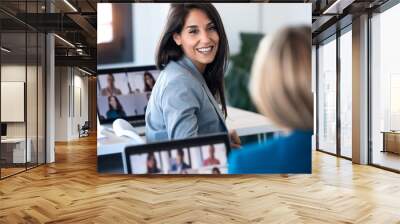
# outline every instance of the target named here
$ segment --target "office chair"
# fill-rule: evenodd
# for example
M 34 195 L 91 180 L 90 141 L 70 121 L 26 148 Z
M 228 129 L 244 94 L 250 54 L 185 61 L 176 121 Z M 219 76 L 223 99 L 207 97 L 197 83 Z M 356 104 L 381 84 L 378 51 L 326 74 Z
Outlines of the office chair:
M 87 137 L 89 134 L 90 125 L 89 121 L 85 121 L 85 122 L 80 128 L 80 125 L 78 125 L 79 138 L 82 137 Z

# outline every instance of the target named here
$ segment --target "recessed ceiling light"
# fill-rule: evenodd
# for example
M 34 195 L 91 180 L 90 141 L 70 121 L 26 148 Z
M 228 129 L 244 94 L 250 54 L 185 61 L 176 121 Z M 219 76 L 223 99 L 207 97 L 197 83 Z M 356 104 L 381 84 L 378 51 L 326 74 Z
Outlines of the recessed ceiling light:
M 1 49 L 0 47 L 1 51 L 3 51 L 7 53 L 10 53 L 12 51 L 4 47 L 1 47 Z
M 327 8 L 322 14 L 342 14 L 344 9 L 354 2 L 356 0 L 337 0 Z
M 56 34 L 53 35 L 68 45 L 74 48 L 75 48 L 75 45 L 74 45 L 70 42 L 60 36 Z
M 78 12 L 78 11 L 68 0 L 64 0 L 64 1 L 73 11 Z
M 93 75 L 87 71 L 82 69 L 78 67 L 79 70 L 84 73 L 90 76 Z

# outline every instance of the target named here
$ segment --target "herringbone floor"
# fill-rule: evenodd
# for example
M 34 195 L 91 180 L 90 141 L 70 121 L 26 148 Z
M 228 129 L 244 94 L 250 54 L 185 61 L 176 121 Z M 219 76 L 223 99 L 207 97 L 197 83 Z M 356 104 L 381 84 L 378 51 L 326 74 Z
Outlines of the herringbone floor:
M 40 167 L 7 179 L 0 181 L 0 223 L 178 223 L 387 223 L 400 223 L 400 175 L 368 166 L 352 165 L 350 161 L 336 158 L 316 151 L 313 155 L 313 175 L 294 175 L 287 177 L 276 175 L 250 176 L 201 177 L 160 178 L 98 175 L 96 171 L 96 139 L 91 137 L 67 144 L 56 144 L 56 163 Z

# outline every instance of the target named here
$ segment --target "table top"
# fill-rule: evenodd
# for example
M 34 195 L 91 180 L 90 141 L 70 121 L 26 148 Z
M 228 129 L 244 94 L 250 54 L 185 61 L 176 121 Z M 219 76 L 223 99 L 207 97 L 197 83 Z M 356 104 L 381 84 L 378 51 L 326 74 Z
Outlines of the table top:
M 239 136 L 245 136 L 273 132 L 281 131 L 282 130 L 275 125 L 265 117 L 259 114 L 252 112 L 232 107 L 227 107 L 228 115 L 226 122 L 228 129 L 232 129 L 236 130 Z M 97 149 L 97 155 L 102 155 L 116 153 L 122 153 L 127 145 L 136 145 L 137 143 L 133 140 L 127 137 L 119 137 L 115 135 L 110 125 L 104 125 L 98 130 Z
M 381 131 L 381 133 L 395 134 L 400 134 L 400 131 Z
M 1 139 L 1 143 L 16 143 L 25 142 L 25 140 L 30 141 L 30 138 L 24 139 L 26 138 L 20 138 L 6 137 L 5 139 Z
M 226 118 L 226 122 L 228 129 L 235 129 L 239 136 L 255 135 L 256 134 L 274 132 L 281 131 L 283 130 L 275 125 L 269 120 L 264 116 L 260 114 L 244 110 L 232 107 L 227 107 L 228 117 Z
M 134 145 L 138 144 L 135 140 L 131 139 L 128 137 L 122 136 L 120 137 L 116 135 L 115 134 L 111 129 L 104 129 L 106 130 L 102 130 L 102 134 L 100 136 L 98 133 L 97 144 L 97 155 L 102 155 L 116 153 L 120 153 L 124 152 L 125 147 L 129 145 Z M 144 136 L 143 139 L 145 140 Z

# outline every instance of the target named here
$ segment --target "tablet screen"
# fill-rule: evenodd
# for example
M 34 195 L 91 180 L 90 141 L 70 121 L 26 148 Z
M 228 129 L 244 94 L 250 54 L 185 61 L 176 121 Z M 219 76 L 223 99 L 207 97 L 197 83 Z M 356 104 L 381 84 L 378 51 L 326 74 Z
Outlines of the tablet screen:
M 218 143 L 216 144 L 209 144 L 198 146 L 187 147 L 168 149 L 160 150 L 158 151 L 144 152 L 129 155 L 129 164 L 131 168 L 132 174 L 227 174 L 227 150 L 224 143 Z

